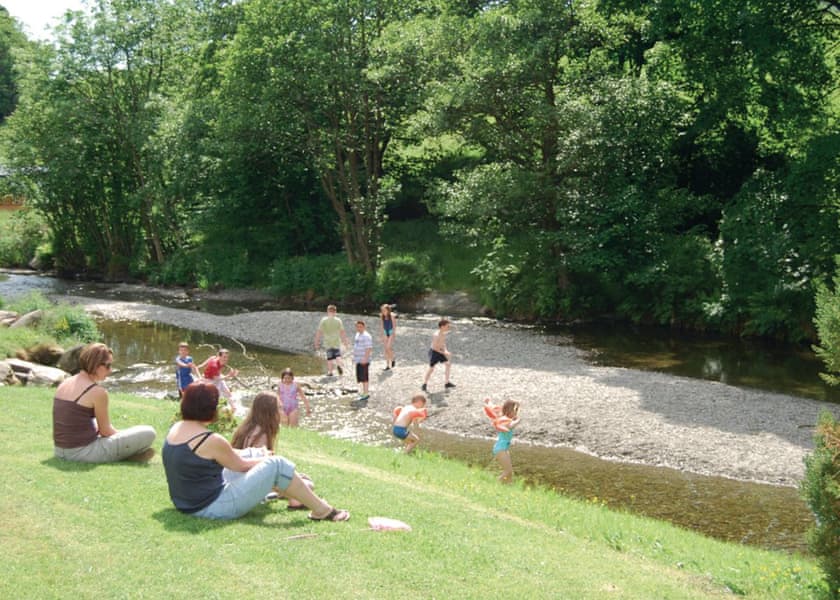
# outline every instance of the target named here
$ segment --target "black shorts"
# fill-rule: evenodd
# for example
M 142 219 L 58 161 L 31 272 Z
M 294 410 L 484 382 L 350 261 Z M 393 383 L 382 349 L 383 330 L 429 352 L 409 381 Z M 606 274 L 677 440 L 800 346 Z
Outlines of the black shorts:
M 356 363 L 356 382 L 361 383 L 368 382 L 369 378 L 369 363 Z
M 327 360 L 333 360 L 338 359 L 341 355 L 341 350 L 338 348 L 326 348 L 326 356 Z
M 434 366 L 439 363 L 447 362 L 448 358 L 443 354 L 432 349 L 429 349 L 429 356 L 430 366 Z

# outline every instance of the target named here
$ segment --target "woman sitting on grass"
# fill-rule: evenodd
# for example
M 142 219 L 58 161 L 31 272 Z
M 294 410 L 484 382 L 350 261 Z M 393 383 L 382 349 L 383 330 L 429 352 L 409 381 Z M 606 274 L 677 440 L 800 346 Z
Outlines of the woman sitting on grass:
M 349 512 L 335 509 L 313 493 L 296 472 L 294 464 L 280 456 L 271 455 L 255 458 L 243 458 L 225 438 L 206 428 L 216 417 L 219 393 L 215 385 L 195 382 L 186 388 L 181 403 L 182 420 L 174 424 L 166 436 L 162 452 L 162 457 L 171 499 L 178 510 L 195 516 L 214 519 L 235 519 L 245 514 L 262 501 L 271 490 L 303 504 L 310 509 L 309 518 L 313 520 L 346 521 L 350 516 Z M 245 474 L 230 481 L 225 481 L 222 474 L 224 468 Z
M 231 444 L 243 457 L 252 458 L 274 453 L 276 440 L 280 425 L 281 413 L 278 409 L 278 396 L 272 392 L 264 391 L 257 394 L 246 417 L 233 434 Z M 308 507 L 294 499 L 289 499 L 288 510 L 302 510 Z M 223 478 L 229 481 L 245 474 L 224 469 Z M 308 476 L 302 473 L 297 473 L 310 489 L 314 489 L 314 484 Z M 271 493 L 265 499 L 276 499 L 279 494 Z
M 116 462 L 130 457 L 149 449 L 157 436 L 152 426 L 140 425 L 121 430 L 115 429 L 111 423 L 109 413 L 109 396 L 107 391 L 99 385 L 112 371 L 113 352 L 103 343 L 94 343 L 86 346 L 81 352 L 79 358 L 80 372 L 68 378 L 57 388 L 53 403 L 53 426 L 54 452 L 56 457 L 72 461 L 94 463 Z

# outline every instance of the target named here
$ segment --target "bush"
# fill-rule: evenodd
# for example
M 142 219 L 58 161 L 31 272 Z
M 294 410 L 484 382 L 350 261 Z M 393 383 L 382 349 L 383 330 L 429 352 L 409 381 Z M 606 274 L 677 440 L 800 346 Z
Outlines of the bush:
M 393 257 L 384 261 L 380 267 L 377 275 L 376 298 L 377 303 L 388 302 L 394 302 L 400 299 L 415 297 L 424 292 L 431 280 L 428 264 L 428 256 L 408 254 Z
M 28 347 L 39 341 L 54 341 L 63 345 L 94 342 L 99 340 L 101 336 L 94 320 L 82 308 L 64 304 L 55 304 L 39 292 L 33 292 L 23 297 L 12 304 L 9 308 L 17 313 L 23 314 L 37 310 L 42 310 L 44 315 L 34 328 L 28 328 L 30 333 L 25 334 L 26 340 L 19 340 L 17 348 Z
M 840 425 L 829 412 L 823 412 L 820 416 L 815 442 L 816 448 L 806 459 L 806 473 L 800 488 L 803 496 L 816 518 L 816 523 L 809 533 L 808 539 L 810 548 L 816 557 L 825 575 L 829 588 L 829 597 L 833 599 L 840 598 Z
M 37 249 L 46 243 L 49 237 L 49 230 L 43 218 L 34 210 L 26 208 L 16 212 L 7 218 L 0 220 L 0 265 L 8 267 L 25 267 L 36 254 Z
M 816 306 L 813 322 L 816 327 L 819 340 L 819 345 L 813 348 L 818 357 L 823 361 L 827 372 L 821 373 L 821 377 L 831 385 L 840 385 L 840 266 L 838 266 L 831 287 L 822 283 L 816 286 L 815 302 Z
M 372 296 L 374 285 L 372 276 L 366 273 L 363 268 L 349 264 L 343 255 L 320 255 L 322 256 L 285 258 L 275 261 L 271 269 L 270 288 L 275 294 L 292 296 L 303 295 L 313 298 L 327 298 L 333 301 L 339 302 L 364 300 Z

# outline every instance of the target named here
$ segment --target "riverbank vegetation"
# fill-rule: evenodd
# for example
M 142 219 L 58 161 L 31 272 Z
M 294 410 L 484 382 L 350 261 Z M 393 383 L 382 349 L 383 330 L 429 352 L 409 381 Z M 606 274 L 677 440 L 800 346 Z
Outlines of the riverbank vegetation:
M 823 589 L 818 569 L 810 558 L 720 542 L 657 521 L 609 511 L 595 497 L 586 502 L 568 499 L 545 489 L 498 485 L 494 473 L 477 470 L 430 453 L 407 456 L 382 447 L 370 447 L 329 438 L 304 430 L 282 430 L 279 450 L 315 479 L 318 492 L 353 513 L 349 524 L 310 523 L 302 512 L 286 512 L 281 502 L 260 506 L 242 520 L 226 523 L 204 521 L 180 514 L 170 504 L 159 453 L 163 435 L 171 421 L 172 403 L 113 393 L 111 411 L 117 427 L 146 422 L 157 429 L 156 455 L 148 462 L 91 466 L 60 461 L 52 456 L 50 433 L 51 392 L 44 388 L 6 389 L 0 399 L 0 409 L 16 417 L 0 423 L 0 462 L 4 474 L 0 508 L 13 527 L 0 528 L 7 575 L 0 582 L 3 597 L 68 596 L 83 598 L 103 595 L 168 597 L 185 595 L 250 597 L 275 596 L 357 598 L 439 597 L 484 598 L 503 588 L 528 598 L 600 598 L 611 595 L 626 598 L 713 598 L 737 595 L 749 598 L 809 598 Z M 367 530 L 369 516 L 386 516 L 408 522 L 413 531 L 384 533 Z
M 32 293 L 7 305 L 0 297 L 0 309 L 7 310 L 23 315 L 35 311 L 40 311 L 40 316 L 32 322 L 31 326 L 23 327 L 14 327 L 0 326 L 0 358 L 18 356 L 20 352 L 40 346 L 45 347 L 53 345 L 69 347 L 82 343 L 87 343 L 100 340 L 100 333 L 93 318 L 81 307 L 52 302 L 39 293 Z
M 53 235 L 44 253 L 61 273 L 113 279 L 132 277 L 168 284 L 271 287 L 284 294 L 327 295 L 336 301 L 364 294 L 372 300 L 416 293 L 417 282 L 452 280 L 477 292 L 497 315 L 526 319 L 564 320 L 603 317 L 741 334 L 813 341 L 814 286 L 831 278 L 840 243 L 837 233 L 840 162 L 837 90 L 840 4 L 813 0 L 725 2 L 713 10 L 688 0 L 653 3 L 630 0 L 407 1 L 315 2 L 152 0 L 141 3 L 105 0 L 57 25 L 55 45 L 25 40 L 1 13 L 0 44 L 13 49 L 12 104 L 1 104 L 0 159 L 11 170 L 3 189 L 41 212 Z M 404 232 L 418 222 L 434 224 L 423 248 L 406 249 L 388 227 Z M 451 251 L 440 267 L 426 257 L 441 238 Z M 388 260 L 396 261 L 393 274 L 379 280 Z

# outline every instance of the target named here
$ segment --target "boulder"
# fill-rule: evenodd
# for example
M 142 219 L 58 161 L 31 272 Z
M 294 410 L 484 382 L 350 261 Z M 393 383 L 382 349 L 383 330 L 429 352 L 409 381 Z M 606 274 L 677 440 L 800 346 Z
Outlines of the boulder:
M 44 365 L 55 366 L 59 361 L 65 352 L 63 348 L 55 344 L 45 343 L 41 343 L 27 349 L 28 360 Z
M 20 384 L 20 382 L 11 366 L 5 361 L 0 361 L 0 385 L 15 385 Z
M 43 316 L 43 312 L 41 309 L 32 311 L 21 316 L 14 322 L 10 326 L 11 328 L 26 327 L 31 326 L 35 324 L 40 321 Z
M 56 386 L 69 376 L 66 371 L 56 368 L 42 365 L 17 359 L 8 359 L 4 362 L 9 365 L 14 372 L 16 377 L 29 385 L 41 385 Z
M 0 310 L 0 326 L 9 326 L 16 321 L 19 315 L 16 312 L 4 310 Z
M 61 369 L 69 373 L 74 374 L 78 373 L 80 369 L 79 364 L 79 357 L 81 352 L 85 345 L 80 344 L 65 351 L 60 358 L 56 366 Z

